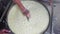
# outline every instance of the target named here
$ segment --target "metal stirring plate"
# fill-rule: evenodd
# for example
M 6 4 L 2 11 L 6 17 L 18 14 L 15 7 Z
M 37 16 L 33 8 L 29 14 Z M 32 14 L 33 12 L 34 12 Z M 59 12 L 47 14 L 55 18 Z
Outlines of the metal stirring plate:
M 16 4 L 13 6 L 12 7 L 9 11 L 8 18 L 7 17 L 8 23 L 8 24 L 11 30 L 16 34 L 41 34 L 41 32 L 44 32 L 48 26 L 49 22 L 49 16 L 48 12 L 45 7 L 41 4 L 37 2 L 33 1 L 22 1 L 23 5 L 30 11 L 31 17 L 28 22 L 27 18 L 24 16 L 22 15 L 24 14 L 22 14 L 20 9 L 19 8 Z

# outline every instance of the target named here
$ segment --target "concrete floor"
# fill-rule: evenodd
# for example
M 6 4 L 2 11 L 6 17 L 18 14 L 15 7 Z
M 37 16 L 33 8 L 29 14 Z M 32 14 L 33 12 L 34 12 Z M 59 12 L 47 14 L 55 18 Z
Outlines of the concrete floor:
M 54 15 L 56 18 L 56 22 L 53 23 L 54 25 L 53 29 L 56 34 L 60 34 L 60 3 L 57 3 L 55 8 L 54 6 Z
M 53 31 L 52 29 L 53 33 L 52 34 L 60 34 L 60 2 L 54 3 L 55 6 L 53 12 L 54 10 L 53 20 L 52 24 L 53 22 Z M 51 12 L 51 7 L 49 5 L 48 6 L 46 2 L 45 4 L 49 10 L 50 14 Z M 50 32 L 49 28 L 48 31 L 44 34 L 51 34 L 49 32 Z

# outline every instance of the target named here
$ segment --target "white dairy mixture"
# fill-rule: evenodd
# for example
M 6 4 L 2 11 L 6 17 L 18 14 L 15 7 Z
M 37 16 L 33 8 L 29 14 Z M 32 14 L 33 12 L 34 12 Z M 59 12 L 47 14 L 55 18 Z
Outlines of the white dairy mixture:
M 31 17 L 28 22 L 27 18 L 21 13 L 21 11 L 17 5 L 14 5 L 10 10 L 8 17 L 8 24 L 11 30 L 16 34 L 38 34 L 44 31 L 47 27 L 49 23 L 49 16 L 47 11 L 40 3 L 33 1 L 22 1 L 23 4 L 30 12 Z

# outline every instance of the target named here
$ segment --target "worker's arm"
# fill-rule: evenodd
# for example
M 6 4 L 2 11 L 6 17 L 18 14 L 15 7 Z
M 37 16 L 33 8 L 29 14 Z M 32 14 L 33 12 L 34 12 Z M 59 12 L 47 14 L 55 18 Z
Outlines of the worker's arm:
M 13 0 L 19 7 L 24 15 L 29 18 L 30 16 L 29 11 L 25 8 L 21 2 L 21 0 Z
M 21 0 L 13 0 L 19 7 L 22 11 L 26 9 L 21 2 Z

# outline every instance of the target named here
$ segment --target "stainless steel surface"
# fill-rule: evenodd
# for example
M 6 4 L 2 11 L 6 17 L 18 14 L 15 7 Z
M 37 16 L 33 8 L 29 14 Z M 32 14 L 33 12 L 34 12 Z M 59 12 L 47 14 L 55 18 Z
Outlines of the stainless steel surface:
M 60 34 L 60 0 L 56 0 L 54 3 L 54 11 L 53 20 L 52 24 L 53 22 L 53 31 L 52 29 L 53 33 L 52 34 Z M 48 3 L 44 3 L 47 7 L 48 8 L 50 13 L 51 13 L 51 8 L 49 4 Z M 49 28 L 48 31 L 44 34 L 51 34 L 49 32 L 50 32 Z

